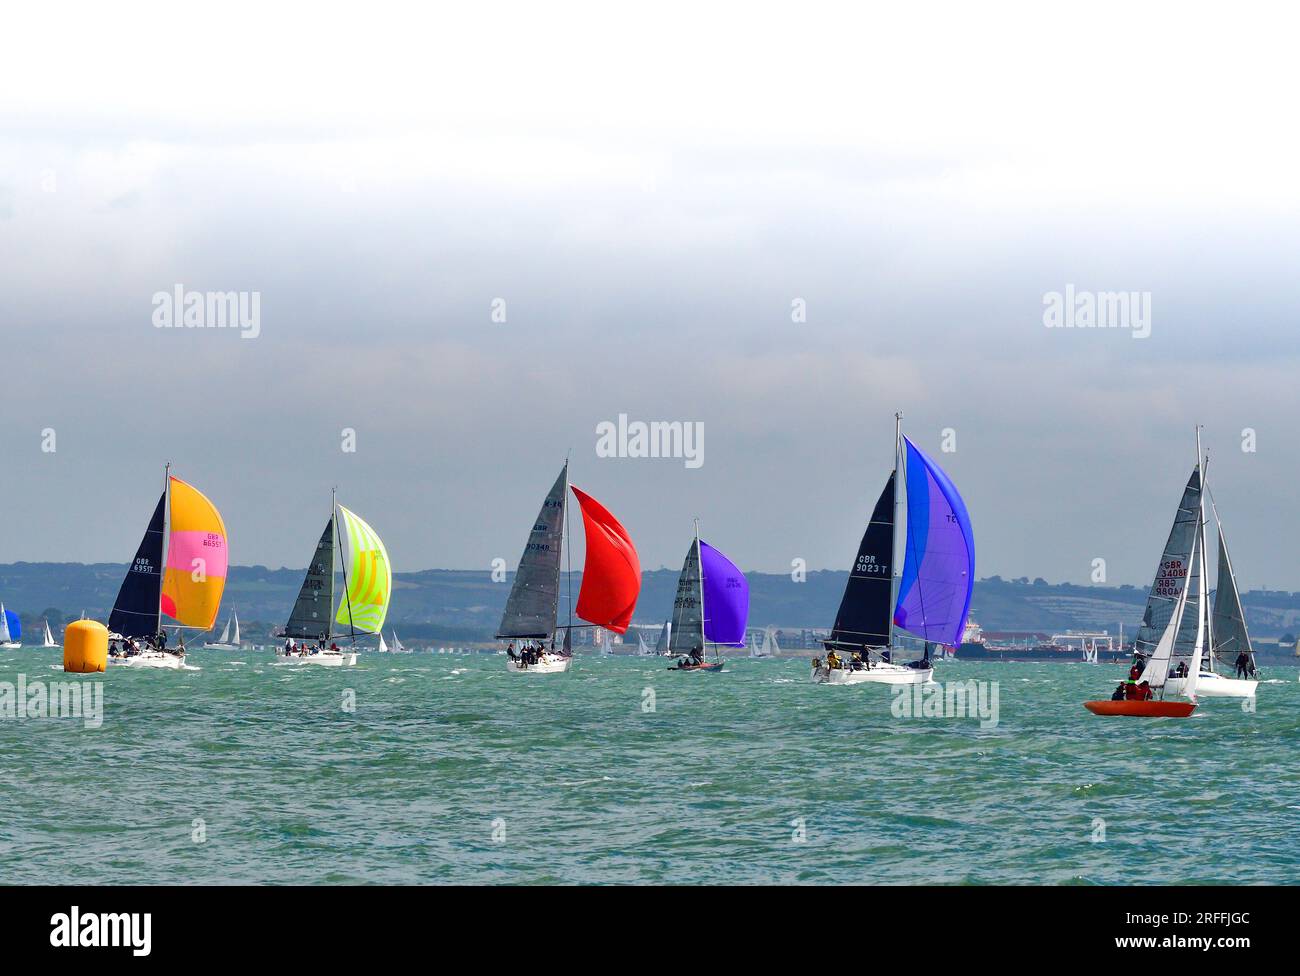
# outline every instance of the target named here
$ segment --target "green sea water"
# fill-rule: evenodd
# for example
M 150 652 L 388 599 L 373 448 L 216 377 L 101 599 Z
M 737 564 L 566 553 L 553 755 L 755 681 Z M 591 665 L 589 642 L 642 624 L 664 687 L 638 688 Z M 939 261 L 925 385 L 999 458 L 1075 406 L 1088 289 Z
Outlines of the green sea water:
M 579 657 L 567 676 L 512 675 L 498 656 L 364 655 L 353 669 L 279 664 L 270 653 L 194 651 L 184 673 L 113 668 L 101 676 L 63 676 L 58 650 L 0 651 L 0 682 L 102 681 L 104 715 L 99 729 L 70 718 L 0 718 L 0 881 L 7 883 L 799 883 L 969 884 L 1292 883 L 1300 880 L 1300 686 L 1295 668 L 1270 671 L 1252 714 L 1233 701 L 1206 701 L 1188 721 L 1098 718 L 1082 709 L 1084 699 L 1108 697 L 1123 668 L 1077 664 L 943 663 L 939 679 L 998 682 L 998 722 L 986 728 L 977 719 L 897 717 L 885 686 L 812 686 L 805 659 L 735 660 L 720 674 L 670 674 L 661 659 Z

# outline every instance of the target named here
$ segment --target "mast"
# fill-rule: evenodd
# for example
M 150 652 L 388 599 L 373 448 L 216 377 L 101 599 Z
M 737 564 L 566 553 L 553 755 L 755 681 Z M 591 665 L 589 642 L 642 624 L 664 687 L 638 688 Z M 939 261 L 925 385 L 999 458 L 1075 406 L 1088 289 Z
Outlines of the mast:
M 895 412 L 896 428 L 894 449 L 894 482 L 895 486 L 894 509 L 890 554 L 891 568 L 891 589 L 888 622 L 888 637 L 886 650 L 892 649 L 894 642 L 894 634 L 895 630 L 894 617 L 900 581 L 900 565 L 897 551 L 900 497 L 901 441 L 901 412 Z
M 1208 604 L 1208 564 L 1206 542 L 1206 520 L 1204 499 L 1208 489 L 1205 474 L 1206 462 L 1201 445 L 1201 431 L 1204 425 L 1196 425 L 1196 436 L 1198 468 L 1201 485 L 1198 501 L 1198 530 L 1201 553 L 1200 571 L 1202 583 L 1198 588 L 1199 614 L 1204 619 L 1205 635 L 1205 643 L 1211 650 L 1210 654 L 1202 656 L 1202 666 L 1213 673 L 1213 637 L 1211 616 Z
M 336 487 L 333 487 L 331 495 L 331 523 L 333 527 L 334 547 L 338 554 L 343 578 L 345 599 L 348 610 L 349 628 L 349 638 L 352 644 L 355 645 L 356 633 L 352 615 L 347 579 L 346 561 L 337 543 L 338 537 Z M 331 564 L 330 573 L 332 590 L 333 568 Z M 331 611 L 331 625 L 330 630 L 332 630 L 333 615 Z M 332 593 L 331 595 L 331 608 L 332 606 Z
M 163 554 L 162 562 L 159 567 L 158 612 L 158 631 L 161 635 L 164 631 L 162 620 L 162 606 L 161 602 L 170 543 L 170 461 L 165 462 L 164 491 Z
M 564 503 L 562 531 L 563 537 L 567 537 L 566 559 L 567 563 L 566 578 L 567 608 L 567 621 L 565 645 L 571 647 L 571 639 L 573 611 L 572 584 L 572 563 L 571 542 L 572 537 L 569 527 L 568 489 L 569 483 L 568 475 L 569 457 L 566 453 L 566 461 L 564 469 L 564 489 L 563 493 Z M 552 630 L 551 644 L 554 650 L 554 630 Z M 562 538 L 562 546 L 566 539 Z
M 698 526 L 698 518 L 694 518 L 694 525 L 695 536 L 694 543 L 697 566 L 697 573 L 699 589 L 701 640 L 702 661 L 707 658 L 707 637 L 705 631 L 706 611 L 704 599 L 704 570 L 700 548 L 700 542 Z M 715 657 L 719 655 L 715 643 Z

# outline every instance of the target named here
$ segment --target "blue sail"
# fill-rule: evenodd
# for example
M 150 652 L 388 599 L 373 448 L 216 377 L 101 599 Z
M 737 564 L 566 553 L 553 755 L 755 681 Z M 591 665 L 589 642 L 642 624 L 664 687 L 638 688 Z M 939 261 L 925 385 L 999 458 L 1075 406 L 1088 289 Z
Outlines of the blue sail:
M 18 614 L 11 610 L 5 609 L 5 616 L 7 621 L 10 641 L 16 642 L 21 639 L 22 631 L 20 621 Z
M 960 644 L 969 611 L 974 579 L 975 562 L 973 532 L 964 501 L 944 471 L 904 436 L 907 513 L 907 526 L 904 567 L 897 598 L 894 620 L 898 627 L 927 641 L 954 647 Z

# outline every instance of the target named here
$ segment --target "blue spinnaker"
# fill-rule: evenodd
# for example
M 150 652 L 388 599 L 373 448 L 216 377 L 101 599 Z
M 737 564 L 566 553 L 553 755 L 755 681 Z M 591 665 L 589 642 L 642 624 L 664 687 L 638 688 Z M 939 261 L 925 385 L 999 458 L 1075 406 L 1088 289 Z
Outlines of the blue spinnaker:
M 907 513 L 907 527 L 904 566 L 893 620 L 898 627 L 927 641 L 954 647 L 960 644 L 969 610 L 974 580 L 975 559 L 972 527 L 964 502 L 945 471 L 904 436 Z
M 744 574 L 720 551 L 700 540 L 699 544 L 704 598 L 704 618 L 703 627 L 706 641 L 743 648 L 749 607 L 749 587 Z

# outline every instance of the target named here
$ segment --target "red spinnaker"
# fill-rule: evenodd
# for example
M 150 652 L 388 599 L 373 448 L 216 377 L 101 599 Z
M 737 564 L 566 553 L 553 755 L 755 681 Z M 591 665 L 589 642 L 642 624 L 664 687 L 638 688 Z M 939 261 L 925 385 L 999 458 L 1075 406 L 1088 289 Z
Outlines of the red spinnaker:
M 627 531 L 602 504 L 580 489 L 570 485 L 582 511 L 586 543 L 586 558 L 576 612 L 579 618 L 621 634 L 625 633 L 631 621 L 641 585 L 641 572 L 638 555 Z

